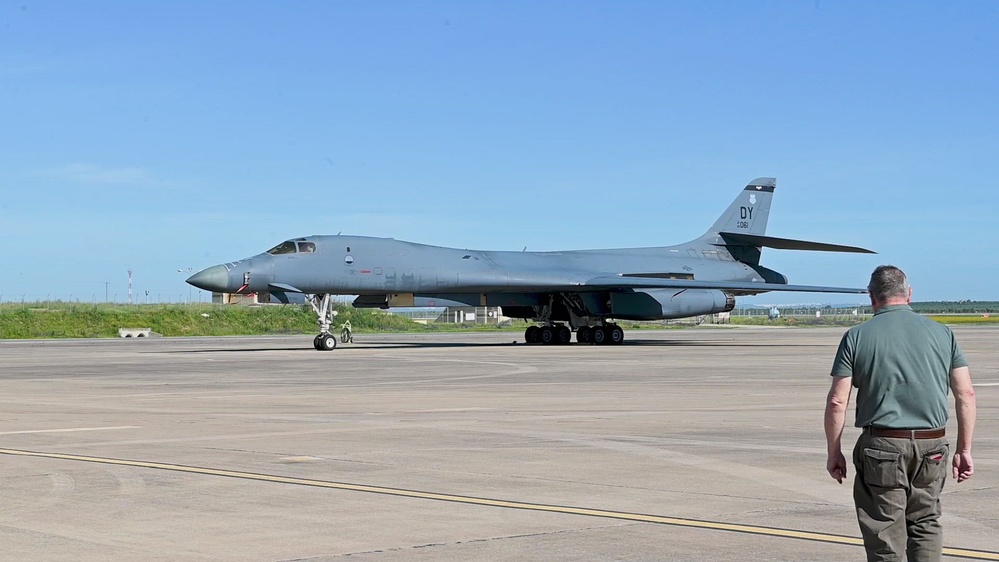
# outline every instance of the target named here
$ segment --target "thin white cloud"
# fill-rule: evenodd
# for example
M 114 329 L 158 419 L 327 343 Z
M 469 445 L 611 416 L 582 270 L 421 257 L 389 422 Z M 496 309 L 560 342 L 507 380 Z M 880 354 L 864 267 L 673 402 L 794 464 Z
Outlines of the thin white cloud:
M 128 186 L 147 185 L 158 183 L 145 169 L 133 167 L 126 167 L 110 168 L 93 164 L 75 163 L 56 169 L 43 171 L 38 174 L 50 179 L 96 185 Z

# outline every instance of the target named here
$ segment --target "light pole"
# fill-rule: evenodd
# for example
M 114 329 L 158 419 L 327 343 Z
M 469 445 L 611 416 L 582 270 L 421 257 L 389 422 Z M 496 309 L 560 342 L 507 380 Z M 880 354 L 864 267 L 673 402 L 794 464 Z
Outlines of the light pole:
M 105 286 L 105 303 L 109 302 L 108 301 L 109 294 L 108 293 L 109 281 L 106 281 L 104 282 Z
M 185 273 L 189 276 L 193 271 L 193 267 L 189 267 L 185 268 L 178 268 L 176 272 Z M 189 292 L 189 297 L 188 304 L 191 304 L 192 299 L 191 286 L 188 286 Z

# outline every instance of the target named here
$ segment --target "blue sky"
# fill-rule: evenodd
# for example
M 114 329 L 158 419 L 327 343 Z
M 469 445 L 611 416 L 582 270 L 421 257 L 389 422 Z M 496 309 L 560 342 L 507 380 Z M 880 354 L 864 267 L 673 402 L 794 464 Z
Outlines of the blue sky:
M 798 284 L 864 286 L 873 266 L 890 262 L 908 271 L 917 300 L 999 299 L 996 214 L 999 204 L 999 64 L 999 3 L 993 2 L 399 2 L 21 2 L 0 4 L 0 300 L 103 300 L 105 292 L 123 302 L 130 267 L 138 300 L 187 300 L 186 271 L 256 254 L 289 237 L 341 233 L 390 237 L 438 245 L 500 250 L 544 250 L 669 245 L 700 236 L 749 180 L 763 175 L 779 178 L 767 234 L 870 247 L 878 256 L 765 250 L 763 262 Z M 814 302 L 840 298 L 793 294 L 755 297 L 742 302 Z

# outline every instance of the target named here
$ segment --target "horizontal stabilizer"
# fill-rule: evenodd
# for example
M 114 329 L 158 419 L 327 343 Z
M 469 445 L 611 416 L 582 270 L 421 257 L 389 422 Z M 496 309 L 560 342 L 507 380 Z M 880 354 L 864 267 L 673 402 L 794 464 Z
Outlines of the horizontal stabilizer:
M 760 282 L 700 281 L 696 280 L 631 277 L 626 277 L 622 275 L 610 275 L 589 279 L 583 284 L 584 288 L 591 289 L 601 287 L 609 289 L 620 289 L 624 288 L 639 289 L 665 288 L 670 289 L 718 289 L 737 295 L 750 295 L 772 291 L 793 292 L 839 293 L 848 294 L 867 294 L 867 288 L 851 288 L 797 285 Z
M 867 249 L 856 247 L 808 241 L 782 238 L 760 235 L 729 232 L 719 232 L 726 246 L 742 246 L 765 247 L 777 249 L 859 253 L 875 254 L 876 252 Z

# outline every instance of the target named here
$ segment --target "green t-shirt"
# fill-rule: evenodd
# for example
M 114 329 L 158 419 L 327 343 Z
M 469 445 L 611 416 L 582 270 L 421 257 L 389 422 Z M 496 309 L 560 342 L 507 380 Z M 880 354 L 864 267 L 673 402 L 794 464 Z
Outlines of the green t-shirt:
M 951 370 L 968 364 L 951 330 L 947 327 L 913 312 L 907 304 L 882 307 L 871 320 L 850 329 L 843 336 L 830 374 L 835 377 L 852 377 L 852 385 L 858 389 L 855 426 L 859 427 L 872 426 L 900 429 L 927 429 L 945 427 L 948 417 L 948 396 Z

